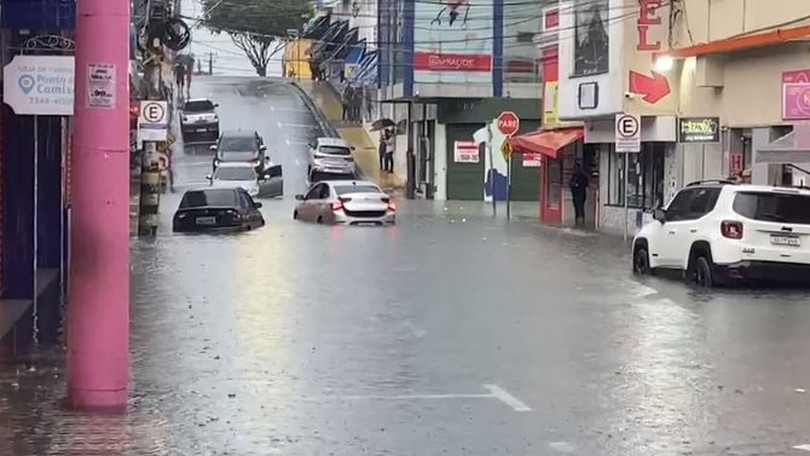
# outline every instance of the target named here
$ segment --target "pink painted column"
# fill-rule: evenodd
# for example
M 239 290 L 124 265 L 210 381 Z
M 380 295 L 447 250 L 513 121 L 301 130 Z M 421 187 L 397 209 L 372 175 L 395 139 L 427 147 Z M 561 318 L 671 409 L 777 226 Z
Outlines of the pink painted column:
M 127 402 L 129 334 L 129 86 L 128 80 L 130 5 L 128 0 L 77 0 L 75 95 L 75 135 L 73 165 L 73 198 L 71 216 L 71 233 L 67 333 L 68 355 L 67 361 L 69 402 L 74 407 L 82 409 L 123 409 Z

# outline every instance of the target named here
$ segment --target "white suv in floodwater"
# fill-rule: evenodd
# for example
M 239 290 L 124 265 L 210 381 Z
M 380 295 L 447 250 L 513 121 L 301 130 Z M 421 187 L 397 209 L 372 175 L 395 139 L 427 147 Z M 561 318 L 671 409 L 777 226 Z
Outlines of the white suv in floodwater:
M 644 226 L 633 240 L 633 272 L 647 275 L 658 269 L 671 269 L 683 271 L 686 279 L 696 286 L 705 287 L 746 279 L 784 280 L 810 282 L 810 190 L 802 188 L 790 188 L 736 184 L 723 181 L 705 181 L 691 184 L 679 191 L 665 209 L 656 209 L 653 215 L 654 221 Z

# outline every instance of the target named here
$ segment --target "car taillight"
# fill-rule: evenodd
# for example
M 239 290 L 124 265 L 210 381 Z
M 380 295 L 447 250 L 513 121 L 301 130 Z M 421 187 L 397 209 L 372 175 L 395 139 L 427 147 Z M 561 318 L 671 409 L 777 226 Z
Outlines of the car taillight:
M 396 203 L 392 200 L 391 199 L 388 203 L 388 210 L 391 211 L 396 211 Z
M 722 221 L 721 224 L 721 234 L 725 237 L 731 239 L 742 239 L 743 235 L 743 224 L 738 221 Z
M 231 217 L 232 223 L 241 223 L 242 221 L 242 216 L 238 212 L 231 210 L 226 211 L 226 213 Z
M 340 201 L 336 202 L 331 203 L 331 207 L 332 211 L 338 211 L 343 209 L 343 203 Z

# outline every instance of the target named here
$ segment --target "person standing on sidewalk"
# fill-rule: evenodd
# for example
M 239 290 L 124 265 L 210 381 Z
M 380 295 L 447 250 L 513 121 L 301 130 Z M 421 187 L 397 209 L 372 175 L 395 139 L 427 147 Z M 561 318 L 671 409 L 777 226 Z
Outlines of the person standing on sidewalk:
M 579 163 L 575 163 L 569 185 L 572 196 L 575 214 L 575 226 L 580 227 L 584 225 L 585 219 L 585 203 L 587 196 L 587 189 L 589 185 L 589 180 L 587 176 L 583 171 L 581 166 Z
M 386 150 L 384 160 L 384 170 L 389 174 L 394 174 L 394 156 L 395 152 L 396 136 L 393 131 L 394 130 L 389 130 L 386 140 Z
M 352 99 L 353 94 L 352 93 L 352 87 L 346 83 L 343 90 L 342 103 L 342 120 L 349 120 L 348 117 L 350 113 L 349 110 L 349 105 Z
M 387 148 L 387 139 L 388 131 L 383 129 L 380 133 L 378 148 L 379 162 L 379 168 L 381 172 L 385 170 L 385 156 Z

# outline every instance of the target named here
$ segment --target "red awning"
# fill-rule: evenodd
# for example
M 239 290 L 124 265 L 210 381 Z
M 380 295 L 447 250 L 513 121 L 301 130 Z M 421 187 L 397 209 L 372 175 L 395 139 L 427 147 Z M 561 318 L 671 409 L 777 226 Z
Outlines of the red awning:
M 554 159 L 557 159 L 561 150 L 567 146 L 583 138 L 585 130 L 581 127 L 573 127 L 571 128 L 563 128 L 552 130 L 541 130 L 512 138 L 512 145 L 514 150 L 519 153 L 530 153 L 541 154 Z

